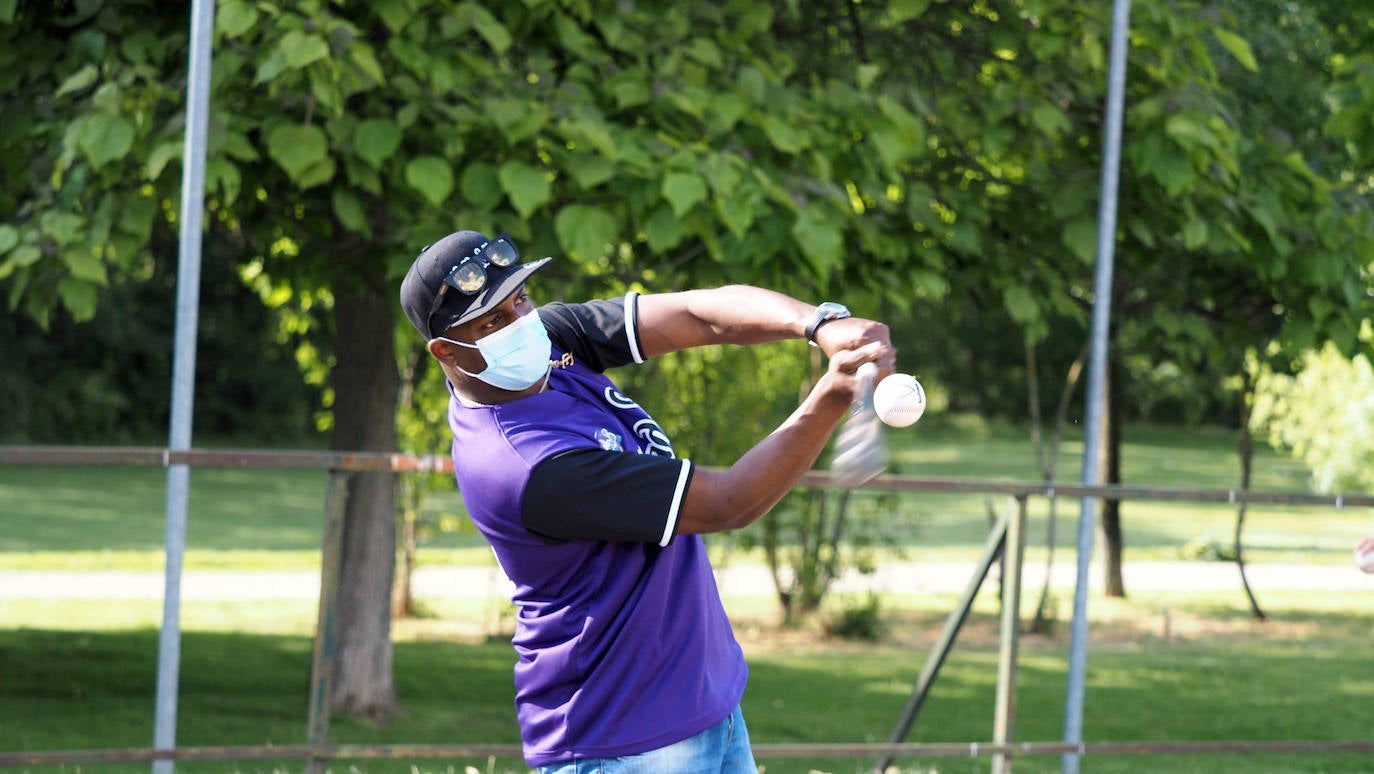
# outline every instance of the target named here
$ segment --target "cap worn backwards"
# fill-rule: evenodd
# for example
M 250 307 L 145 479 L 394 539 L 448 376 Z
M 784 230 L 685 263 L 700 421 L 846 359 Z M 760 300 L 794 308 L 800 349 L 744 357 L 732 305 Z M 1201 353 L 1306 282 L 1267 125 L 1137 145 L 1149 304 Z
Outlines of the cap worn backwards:
M 534 261 L 501 266 L 494 263 L 485 264 L 486 282 L 471 295 L 449 289 L 438 308 L 434 310 L 434 303 L 451 272 L 466 259 L 472 258 L 491 241 L 476 231 L 457 231 L 424 248 L 408 270 L 401 284 L 400 303 L 411 323 L 427 341 L 436 337 L 455 325 L 475 319 L 493 310 L 523 284 L 530 275 L 551 259 L 545 258 Z

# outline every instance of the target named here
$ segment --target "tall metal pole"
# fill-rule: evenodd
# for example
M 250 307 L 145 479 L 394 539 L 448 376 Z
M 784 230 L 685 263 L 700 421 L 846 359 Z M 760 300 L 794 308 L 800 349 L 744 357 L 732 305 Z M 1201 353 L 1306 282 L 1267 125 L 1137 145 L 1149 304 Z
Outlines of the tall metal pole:
M 1114 254 L 1130 0 L 1114 0 L 1100 195 L 1094 301 L 1091 329 L 1086 431 L 1082 480 L 1086 486 L 1098 483 L 1102 417 Z M 1081 503 L 1078 531 L 1078 561 L 1067 680 L 1064 743 L 1081 743 L 1088 626 L 1087 600 L 1089 585 L 1089 572 L 1095 532 L 1094 508 L 1095 498 L 1083 497 Z M 1065 754 L 1062 759 L 1062 774 L 1078 773 L 1079 758 L 1078 754 Z
M 170 450 L 187 450 L 191 445 L 203 219 L 206 140 L 208 121 L 210 69 L 215 0 L 192 0 L 180 220 L 180 235 L 169 446 Z M 186 517 L 190 470 L 186 464 L 168 465 L 165 535 L 165 584 L 163 618 L 160 632 L 156 695 L 154 742 L 155 749 L 175 749 L 176 731 L 180 651 L 180 592 L 186 530 Z M 160 760 L 153 763 L 153 774 L 172 774 L 175 763 L 170 760 Z

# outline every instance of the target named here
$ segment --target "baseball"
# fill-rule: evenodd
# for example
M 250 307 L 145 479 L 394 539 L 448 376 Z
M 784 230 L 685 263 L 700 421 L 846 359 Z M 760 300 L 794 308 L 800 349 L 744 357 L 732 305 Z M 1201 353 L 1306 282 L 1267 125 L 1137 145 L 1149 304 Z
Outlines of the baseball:
M 1358 568 L 1365 573 L 1374 573 L 1374 551 L 1367 551 L 1365 552 L 1356 554 L 1356 563 Z
M 883 379 L 874 389 L 873 398 L 874 411 L 881 421 L 890 426 L 897 427 L 906 427 L 920 419 L 926 407 L 926 398 L 923 388 L 913 375 L 894 373 Z

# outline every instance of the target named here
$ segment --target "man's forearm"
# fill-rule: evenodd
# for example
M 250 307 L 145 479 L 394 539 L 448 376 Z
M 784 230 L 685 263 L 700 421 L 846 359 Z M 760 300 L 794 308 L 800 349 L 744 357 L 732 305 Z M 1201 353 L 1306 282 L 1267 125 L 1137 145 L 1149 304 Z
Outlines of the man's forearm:
M 691 295 L 688 309 L 703 323 L 711 326 L 724 343 L 753 344 L 801 337 L 816 306 L 775 291 L 746 285 L 731 285 Z
M 714 344 L 758 344 L 802 337 L 816 306 L 771 290 L 745 285 L 729 285 L 723 287 L 657 295 L 647 295 L 640 298 L 641 337 L 646 351 L 650 356 L 695 346 Z

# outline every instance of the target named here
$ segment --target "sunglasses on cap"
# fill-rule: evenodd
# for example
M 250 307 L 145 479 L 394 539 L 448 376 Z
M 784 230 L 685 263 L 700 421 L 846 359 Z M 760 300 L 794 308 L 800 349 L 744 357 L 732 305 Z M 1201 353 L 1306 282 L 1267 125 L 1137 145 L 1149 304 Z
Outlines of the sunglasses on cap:
M 494 239 L 480 245 L 469 255 L 464 257 L 446 275 L 429 311 L 429 317 L 432 318 L 442 305 L 449 288 L 470 296 L 476 294 L 486 286 L 488 275 L 486 267 L 493 266 L 504 268 L 515 264 L 519 258 L 519 251 L 508 234 L 503 233 Z

